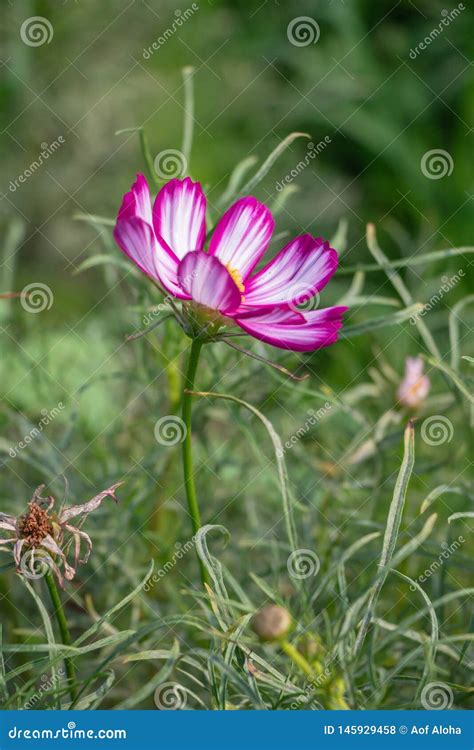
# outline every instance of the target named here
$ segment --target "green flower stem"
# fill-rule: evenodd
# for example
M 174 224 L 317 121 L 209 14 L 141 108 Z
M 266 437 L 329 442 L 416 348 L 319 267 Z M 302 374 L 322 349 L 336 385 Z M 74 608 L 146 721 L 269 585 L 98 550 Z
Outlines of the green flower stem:
M 56 617 L 61 635 L 62 643 L 67 646 L 71 645 L 71 639 L 67 622 L 62 605 L 60 596 L 55 582 L 52 573 L 48 572 L 45 578 L 54 609 L 54 613 Z M 65 657 L 64 662 L 69 684 L 69 689 L 72 702 L 74 702 L 77 696 L 77 687 L 75 667 L 71 658 Z
M 192 395 L 187 391 L 193 391 L 199 357 L 203 342 L 198 339 L 194 339 L 190 351 L 188 365 L 184 383 L 185 390 L 183 395 L 182 406 L 182 417 L 185 428 L 185 436 L 182 445 L 183 468 L 185 488 L 189 511 L 192 521 L 194 534 L 196 534 L 201 526 L 201 520 L 193 474 L 191 421 L 192 409 Z M 208 573 L 200 558 L 199 562 L 202 582 L 205 589 L 205 583 L 209 583 Z
M 279 643 L 281 648 L 290 658 L 299 669 L 310 678 L 314 679 L 315 675 L 315 671 L 299 651 L 291 644 L 285 639 L 279 640 Z

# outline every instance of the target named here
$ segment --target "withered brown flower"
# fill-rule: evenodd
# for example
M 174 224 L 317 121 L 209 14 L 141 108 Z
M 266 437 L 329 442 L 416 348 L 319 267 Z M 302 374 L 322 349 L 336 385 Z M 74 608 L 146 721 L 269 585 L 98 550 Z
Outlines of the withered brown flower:
M 78 565 L 87 563 L 92 549 L 92 542 L 88 534 L 69 522 L 74 518 L 81 516 L 85 517 L 100 506 L 103 499 L 109 496 L 116 502 L 115 490 L 123 483 L 119 482 L 106 489 L 85 503 L 64 508 L 58 514 L 53 511 L 55 500 L 52 496 L 40 497 L 45 485 L 40 485 L 35 491 L 25 513 L 17 517 L 0 512 L 0 531 L 12 532 L 12 536 L 0 539 L 0 549 L 9 544 L 13 545 L 13 556 L 19 573 L 28 578 L 40 578 L 49 570 L 53 571 L 62 587 L 65 579 L 69 581 L 73 579 Z M 72 538 L 74 545 L 73 565 L 67 561 L 65 549 Z M 80 557 L 82 543 L 86 547 L 83 557 Z

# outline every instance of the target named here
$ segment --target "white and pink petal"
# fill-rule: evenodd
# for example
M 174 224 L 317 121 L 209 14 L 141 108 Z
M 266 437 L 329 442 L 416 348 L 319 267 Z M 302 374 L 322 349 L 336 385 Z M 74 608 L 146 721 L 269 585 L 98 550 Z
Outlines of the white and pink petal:
M 249 313 L 235 317 L 235 321 L 241 328 L 254 337 L 279 348 L 296 351 L 309 352 L 328 346 L 336 341 L 342 324 L 342 317 L 347 308 L 338 306 L 309 312 L 302 314 L 289 310 L 285 315 L 285 311 L 263 309 L 253 315 Z M 290 312 L 300 317 L 297 319 L 290 316 Z
M 143 174 L 139 173 L 134 184 L 132 186 L 130 191 L 124 195 L 118 214 L 118 220 L 127 219 L 134 217 L 139 218 L 151 225 L 152 223 L 152 215 L 151 200 L 149 188 L 147 181 Z
M 227 270 L 217 258 L 200 251 L 188 253 L 178 266 L 178 280 L 181 287 L 195 302 L 223 313 L 229 313 L 238 308 L 241 302 L 241 294 L 237 286 Z
M 158 243 L 165 249 L 170 249 L 180 261 L 189 251 L 201 250 L 205 241 L 206 227 L 205 219 L 206 211 L 206 200 L 200 184 L 192 182 L 189 177 L 183 180 L 174 179 L 163 186 L 156 198 L 153 209 L 153 225 Z
M 274 259 L 246 282 L 244 294 L 244 306 L 269 306 L 281 304 L 294 305 L 303 304 L 320 292 L 328 282 L 337 269 L 338 261 L 337 252 L 324 240 L 305 234 L 295 238 L 282 249 Z
M 209 254 L 218 258 L 224 266 L 238 273 L 243 282 L 259 262 L 268 247 L 274 227 L 274 220 L 270 211 L 266 206 L 252 197 L 247 197 L 239 200 L 230 207 L 218 223 L 210 242 Z

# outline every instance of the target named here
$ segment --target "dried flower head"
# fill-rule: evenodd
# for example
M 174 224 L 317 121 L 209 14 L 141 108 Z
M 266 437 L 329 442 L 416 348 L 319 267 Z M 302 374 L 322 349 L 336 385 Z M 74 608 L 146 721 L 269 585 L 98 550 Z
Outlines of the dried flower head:
M 69 522 L 80 515 L 84 517 L 99 507 L 103 499 L 108 496 L 117 502 L 115 491 L 123 483 L 119 482 L 100 493 L 86 503 L 64 508 L 58 514 L 53 511 L 55 501 L 52 496 L 40 497 L 45 485 L 38 486 L 24 514 L 16 517 L 0 512 L 0 530 L 11 532 L 11 536 L 0 540 L 0 549 L 9 544 L 13 545 L 13 556 L 19 573 L 30 579 L 43 577 L 48 571 L 54 572 L 62 588 L 65 580 L 73 580 L 78 565 L 86 563 L 92 549 L 92 542 L 88 534 Z M 74 552 L 73 565 L 67 562 L 65 549 L 71 539 L 74 543 Z M 82 542 L 86 547 L 83 557 L 80 557 Z

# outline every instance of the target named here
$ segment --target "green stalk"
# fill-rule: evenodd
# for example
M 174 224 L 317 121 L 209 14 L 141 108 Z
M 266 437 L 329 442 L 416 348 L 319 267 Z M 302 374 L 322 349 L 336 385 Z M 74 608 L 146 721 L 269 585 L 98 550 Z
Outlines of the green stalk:
M 190 351 L 188 365 L 184 383 L 184 389 L 182 404 L 182 417 L 185 428 L 185 436 L 182 447 L 184 481 L 189 511 L 192 521 L 193 531 L 195 535 L 201 526 L 201 520 L 193 474 L 191 422 L 192 410 L 192 396 L 189 392 L 193 391 L 199 357 L 203 342 L 198 339 L 194 339 Z M 209 582 L 207 571 L 200 558 L 198 557 L 203 587 Z
M 62 643 L 67 646 L 71 646 L 71 639 L 68 626 L 57 587 L 51 572 L 47 572 L 45 578 L 54 609 L 54 613 L 56 617 L 61 635 Z M 65 656 L 64 660 L 66 672 L 68 678 L 71 701 L 74 702 L 77 696 L 77 687 L 75 667 L 71 658 Z

